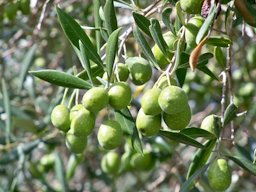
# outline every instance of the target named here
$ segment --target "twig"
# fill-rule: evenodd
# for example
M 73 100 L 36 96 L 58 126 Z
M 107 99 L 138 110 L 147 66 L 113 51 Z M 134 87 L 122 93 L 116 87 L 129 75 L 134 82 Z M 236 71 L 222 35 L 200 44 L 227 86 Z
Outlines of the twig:
M 41 30 L 41 26 L 44 18 L 45 16 L 46 9 L 47 5 L 50 1 L 51 0 L 46 0 L 43 6 L 42 11 L 40 16 L 39 21 L 35 29 L 34 33 L 36 34 Z

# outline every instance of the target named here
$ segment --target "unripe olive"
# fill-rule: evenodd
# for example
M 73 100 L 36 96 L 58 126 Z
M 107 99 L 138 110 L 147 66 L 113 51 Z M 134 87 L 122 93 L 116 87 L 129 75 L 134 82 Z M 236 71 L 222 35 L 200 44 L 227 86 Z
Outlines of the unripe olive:
M 115 109 L 120 109 L 124 108 L 128 106 L 131 100 L 132 96 L 131 89 L 129 85 L 127 83 L 123 82 L 115 82 L 110 88 L 108 92 L 109 102 L 110 105 Z
M 161 127 L 161 115 L 159 114 L 154 116 L 150 115 L 146 115 L 143 111 L 144 110 L 140 109 L 137 115 L 136 121 L 136 125 L 137 129 L 141 132 L 142 135 L 148 137 L 156 135 L 159 131 Z
M 201 10 L 201 5 L 202 7 L 203 0 L 180 0 L 180 6 L 183 11 L 190 14 L 200 14 Z
M 189 106 L 187 103 L 187 105 L 182 107 L 183 109 L 183 111 L 173 114 L 168 114 L 164 113 L 163 115 L 163 119 L 168 128 L 172 129 L 173 130 L 180 130 L 186 128 L 186 127 L 189 123 L 191 119 L 191 111 Z
M 196 17 L 191 18 L 188 22 L 186 26 L 185 35 L 186 42 L 188 46 L 188 48 L 186 49 L 190 50 L 194 48 L 195 46 L 196 48 L 196 37 L 198 32 L 202 25 L 204 21 L 203 17 L 199 16 L 194 16 Z
M 169 86 L 168 80 L 166 75 L 164 76 L 162 76 L 157 83 L 157 87 L 161 89 L 165 89 L 164 88 Z M 173 78 L 170 78 L 170 85 L 177 86 L 178 85 L 177 81 Z
M 207 174 L 208 180 L 211 187 L 213 189 L 217 191 L 224 191 L 230 186 L 231 182 L 231 172 L 228 165 L 227 161 L 224 159 L 215 159 L 210 165 L 208 169 Z
M 107 174 L 111 176 L 113 176 L 117 175 L 121 164 L 121 160 L 119 155 L 115 152 L 113 151 L 108 152 L 106 155 L 104 155 L 101 161 L 101 167 L 103 171 Z
M 165 40 L 168 47 L 168 58 L 166 58 L 162 51 L 160 49 L 156 43 L 152 48 L 152 52 L 155 58 L 158 65 L 161 69 L 163 69 L 170 63 L 171 59 L 173 56 L 173 52 L 175 48 L 175 44 L 177 37 L 170 32 L 168 32 L 163 35 L 164 39 Z
M 187 96 L 183 89 L 179 88 L 181 87 L 173 86 L 168 86 L 162 90 L 159 96 L 158 101 L 159 105 L 164 112 L 168 114 L 175 114 L 181 112 L 187 105 L 188 101 Z
M 214 115 L 210 115 L 206 117 L 205 117 L 202 122 L 200 128 L 204 129 L 205 130 L 214 134 Z
M 148 90 L 144 93 L 144 94 L 141 99 L 141 107 L 146 115 L 155 115 L 160 114 L 162 110 L 161 109 L 158 103 L 158 98 L 161 92 L 161 89 L 157 88 L 153 88 Z
M 86 109 L 87 109 L 92 112 L 96 113 L 100 111 L 102 109 L 107 106 L 108 102 L 108 95 L 106 90 L 102 87 L 96 87 L 92 88 L 85 93 L 82 99 L 82 103 Z
M 78 154 L 83 152 L 87 144 L 87 137 L 85 136 L 78 136 L 68 133 L 66 136 L 66 145 L 68 148 L 68 149 L 74 153 Z
M 123 132 L 122 131 L 121 126 L 117 121 L 111 120 L 107 120 L 103 122 L 99 128 L 97 136 L 98 141 L 101 146 L 105 149 L 109 150 L 113 149 L 117 147 L 121 144 L 123 136 Z
M 78 112 L 83 109 L 84 109 L 84 106 L 82 104 L 78 104 L 74 106 L 73 106 L 70 111 L 70 120 L 71 122 L 73 118 L 77 116 Z
M 73 135 L 80 136 L 87 136 L 92 133 L 95 123 L 95 118 L 96 120 L 95 114 L 92 112 L 91 112 L 83 107 L 77 112 L 75 117 L 72 118 L 70 129 L 68 133 L 75 134 Z
M 57 105 L 53 110 L 51 114 L 51 121 L 54 126 L 60 130 L 66 132 L 68 131 L 70 127 L 69 110 L 65 105 L 59 104 L 61 105 Z
M 150 80 L 150 79 L 152 75 L 152 69 L 148 61 L 141 57 L 131 57 L 126 60 L 126 65 L 127 63 L 130 74 L 130 77 L 132 81 L 135 85 L 141 85 L 145 83 Z
M 142 154 L 136 153 L 132 155 L 131 160 L 131 165 L 134 170 L 147 171 L 151 170 L 154 166 L 155 165 L 155 161 L 150 152 L 144 152 L 144 154 Z

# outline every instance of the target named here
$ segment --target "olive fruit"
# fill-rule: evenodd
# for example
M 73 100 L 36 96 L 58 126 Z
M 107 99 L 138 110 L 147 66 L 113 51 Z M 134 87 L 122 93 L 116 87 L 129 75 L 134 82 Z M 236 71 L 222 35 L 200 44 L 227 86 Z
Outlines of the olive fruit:
M 136 153 L 132 155 L 131 160 L 131 167 L 135 170 L 148 171 L 154 167 L 155 161 L 151 153 L 149 152 L 144 152 L 144 154 Z
M 116 152 L 112 151 L 109 152 L 103 156 L 103 157 L 101 161 L 101 167 L 104 172 L 109 175 L 113 176 L 117 175 L 121 164 L 121 160 L 119 156 Z
M 129 105 L 130 102 L 132 97 L 131 89 L 129 85 L 125 82 L 117 82 L 113 84 L 112 85 L 108 92 L 109 102 L 110 106 L 114 108 L 115 109 L 120 109 L 124 108 Z
M 107 106 L 108 102 L 108 95 L 106 90 L 102 87 L 94 87 L 89 90 L 84 94 L 82 99 L 82 103 L 86 109 L 87 109 L 92 112 L 96 113 L 98 112 L 106 106 Z
M 230 186 L 231 182 L 231 172 L 228 165 L 227 161 L 224 159 L 215 159 L 210 165 L 208 169 L 207 174 L 208 180 L 211 187 L 213 189 L 217 191 L 224 191 Z
M 149 137 L 157 134 L 159 131 L 161 127 L 161 117 L 160 113 L 159 115 L 151 116 L 153 115 L 147 115 L 142 111 L 144 110 L 140 109 L 137 115 L 136 122 L 136 126 L 139 131 L 140 131 L 143 136 Z
M 169 86 L 168 80 L 166 75 L 161 77 L 160 78 L 157 83 L 156 86 L 161 89 L 165 89 L 164 88 Z M 176 80 L 174 78 L 170 78 L 170 85 L 177 86 L 178 85 Z
M 183 11 L 190 14 L 200 14 L 201 10 L 201 5 L 202 7 L 203 0 L 180 0 L 180 6 Z
M 70 129 L 68 133 L 75 134 L 73 135 L 80 136 L 87 136 L 92 133 L 93 129 L 95 125 L 95 118 L 96 120 L 95 114 L 91 112 L 85 108 L 83 107 L 77 112 L 75 117 L 72 118 Z
M 158 65 L 161 69 L 163 69 L 169 64 L 172 57 L 173 57 L 173 53 L 175 45 L 176 37 L 172 32 L 168 32 L 163 35 L 163 36 L 166 43 L 168 47 L 168 52 L 167 50 L 168 56 L 168 58 L 167 59 L 161 50 L 158 46 L 156 43 L 152 48 L 152 52 L 155 58 Z
M 148 90 L 144 93 L 144 94 L 141 99 L 141 107 L 146 115 L 155 115 L 160 114 L 162 110 L 161 109 L 158 103 L 158 98 L 161 92 L 161 89 L 157 88 L 153 88 Z
M 60 130 L 66 132 L 68 131 L 70 127 L 69 110 L 65 105 L 60 104 L 55 107 L 51 113 L 51 121 L 54 126 Z
M 189 105 L 187 104 L 183 109 L 183 111 L 173 114 L 168 114 L 164 113 L 163 115 L 163 119 L 168 128 L 172 129 L 173 130 L 180 130 L 186 128 L 186 127 L 189 123 L 191 119 L 191 111 Z
M 202 25 L 204 21 L 203 17 L 199 16 L 194 16 L 196 17 L 191 18 L 188 22 L 186 26 L 185 35 L 186 42 L 188 46 L 188 48 L 186 49 L 190 50 L 194 48 L 195 46 L 196 48 L 196 37 L 198 32 Z
M 70 113 L 70 120 L 71 122 L 73 118 L 77 116 L 78 112 L 83 109 L 84 109 L 84 106 L 82 104 L 78 104 L 76 105 L 75 105 L 71 108 Z
M 67 132 L 66 139 L 66 145 L 70 151 L 72 151 L 74 153 L 78 154 L 83 152 L 87 144 L 87 137 L 85 136 L 78 136 L 68 133 Z
M 214 133 L 214 115 L 208 115 L 208 116 L 204 118 L 201 124 L 200 128 L 201 128 L 209 132 Z
M 129 70 L 127 65 L 122 63 L 118 63 L 117 65 L 117 69 L 118 75 L 120 81 L 126 81 L 128 79 L 129 75 Z
M 159 96 L 158 101 L 159 105 L 164 112 L 168 114 L 175 114 L 180 112 L 186 107 L 188 102 L 186 92 L 185 94 L 184 90 L 179 87 L 175 86 L 168 86 L 162 90 Z
M 117 147 L 121 144 L 122 140 L 123 134 L 121 127 L 121 126 L 117 121 L 111 120 L 107 120 L 103 122 L 99 128 L 97 136 L 98 141 L 100 145 L 101 146 L 105 149 L 109 150 L 113 149 Z
M 255 44 L 251 44 L 248 48 L 246 56 L 246 59 L 249 64 L 253 66 L 254 65 L 255 67 L 256 59 L 256 44 L 254 43 Z
M 141 57 L 131 57 L 126 60 L 126 65 L 127 63 L 130 74 L 130 77 L 132 81 L 135 85 L 142 85 L 149 81 L 152 75 L 152 69 L 148 61 Z

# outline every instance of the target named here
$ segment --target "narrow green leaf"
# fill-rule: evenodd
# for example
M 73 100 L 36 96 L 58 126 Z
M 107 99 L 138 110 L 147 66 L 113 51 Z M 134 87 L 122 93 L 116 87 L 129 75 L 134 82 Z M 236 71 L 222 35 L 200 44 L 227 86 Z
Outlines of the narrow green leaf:
M 186 128 L 180 131 L 180 133 L 184 134 L 193 138 L 202 137 L 208 139 L 212 139 L 216 138 L 216 136 L 208 131 L 207 131 L 203 129 L 194 127 L 189 127 L 191 128 Z
M 181 8 L 180 6 L 180 2 L 178 1 L 175 6 L 176 8 L 176 12 L 179 19 L 179 21 L 184 27 L 185 25 L 185 20 L 184 13 Z
M 195 172 L 206 164 L 215 145 L 216 143 L 216 139 L 212 139 L 214 140 L 209 140 L 204 143 L 205 149 L 198 149 L 196 152 L 190 165 L 187 174 L 187 178 L 188 178 L 195 173 Z
M 216 6 L 214 2 L 211 6 L 209 13 L 206 19 L 203 24 L 199 30 L 197 35 L 196 38 L 196 42 L 198 45 L 205 36 L 207 34 L 212 23 L 213 22 L 216 10 Z
M 253 160 L 251 156 L 250 152 L 247 148 L 247 146 L 241 146 L 237 144 L 235 146 L 236 150 L 236 154 L 238 154 L 238 156 L 241 156 L 245 158 L 250 161 L 254 161 Z
M 71 180 L 74 174 L 77 167 L 81 161 L 82 160 L 82 156 L 81 155 L 73 154 L 72 154 L 69 159 L 68 162 L 67 166 L 66 177 L 67 181 Z
M 233 120 L 236 116 L 236 114 L 238 110 L 237 106 L 233 103 L 231 103 L 226 109 L 224 115 L 224 126 L 225 126 Z
M 215 46 L 224 47 L 229 47 L 231 43 L 231 41 L 229 37 L 219 36 L 212 36 L 210 37 L 206 40 L 206 44 Z
M 61 158 L 59 154 L 57 153 L 55 153 L 55 174 L 59 182 L 61 187 L 61 191 L 66 192 L 68 192 L 69 191 L 67 182 L 65 177 L 65 173 L 64 169 L 65 170 L 62 159 Z
M 167 53 L 168 46 L 165 41 L 162 34 L 161 27 L 158 21 L 159 20 L 153 19 L 152 20 L 151 18 L 150 23 L 149 29 L 151 34 L 153 38 L 153 39 L 160 49 L 165 56 L 167 56 L 168 52 Z
M 131 13 L 133 14 L 133 17 L 137 26 L 146 34 L 150 37 L 152 37 L 150 32 L 149 30 L 150 22 L 146 17 L 135 12 Z
M 54 70 L 42 70 L 38 71 L 30 71 L 29 73 L 43 80 L 48 82 L 59 86 L 72 88 L 85 89 L 90 89 L 92 86 L 87 82 L 75 76 L 62 72 Z
M 182 87 L 185 81 L 187 70 L 187 69 L 189 66 L 188 62 L 189 60 L 189 55 L 187 53 L 183 52 L 181 54 L 181 60 L 180 64 L 177 68 L 175 72 L 176 74 L 176 76 L 180 86 Z M 183 69 L 182 66 L 185 65 L 185 66 Z
M 66 36 L 73 45 L 79 49 L 79 39 L 83 43 L 87 54 L 89 58 L 90 59 L 100 66 L 103 67 L 104 67 L 100 57 L 97 52 L 97 51 L 87 35 L 78 23 L 70 16 L 62 10 L 60 8 L 56 7 L 56 11 L 58 16 L 58 19 L 64 32 Z
M 91 84 L 93 84 L 92 75 L 91 69 L 90 62 L 85 52 L 85 48 L 83 43 L 79 40 L 80 55 L 79 59 L 80 57 L 80 62 L 81 62 L 83 67 L 86 71 L 89 79 L 90 79 Z
M 221 118 L 218 116 L 214 115 L 214 123 L 213 121 L 214 125 L 214 132 L 217 138 L 220 136 L 221 126 L 222 128 L 221 123 Z
M 181 133 L 169 131 L 164 130 L 160 130 L 160 135 L 161 135 L 172 140 L 174 140 L 180 143 L 181 143 L 193 146 L 199 148 L 204 148 L 206 147 L 192 138 L 188 136 Z
M 225 67 L 226 59 L 220 47 L 216 46 L 218 47 L 215 47 L 214 52 L 214 56 L 218 63 L 223 67 Z
M 0 165 L 3 165 L 11 163 L 18 160 L 19 158 L 18 148 L 14 148 L 16 149 L 13 149 L 4 154 L 1 155 L 0 160 Z M 41 141 L 38 139 L 39 140 L 35 140 L 25 144 L 22 147 L 22 151 L 23 151 L 25 155 L 31 153 L 29 152 L 33 152 L 31 151 L 36 148 Z
M 143 152 L 141 141 L 139 137 L 138 131 L 136 127 L 135 122 L 128 108 L 127 108 L 120 110 L 116 110 L 115 113 L 115 118 L 120 124 L 124 132 L 125 132 L 132 136 L 132 145 L 135 150 L 140 153 L 144 153 Z
M 101 21 L 99 13 L 100 5 L 100 0 L 93 0 L 93 4 L 94 22 L 95 28 L 99 28 L 103 27 L 101 25 Z M 98 29 L 95 33 L 96 41 L 97 53 L 100 54 L 101 42 L 101 33 Z
M 143 53 L 148 60 L 149 60 L 151 64 L 157 68 L 158 68 L 158 66 L 156 62 L 155 58 L 152 52 L 148 43 L 138 28 L 135 26 L 134 30 L 133 33 L 134 31 L 134 36 L 136 40 L 139 44 L 141 48 Z
M 106 0 L 106 3 L 104 7 L 104 12 L 105 24 L 108 31 L 108 35 L 109 35 L 115 30 L 118 28 L 117 23 L 116 15 L 114 6 L 113 1 L 114 0 Z
M 225 156 L 234 162 L 238 165 L 252 174 L 256 176 L 256 165 L 252 163 L 252 162 L 245 158 L 241 156 L 225 155 Z
M 208 67 L 204 66 L 197 66 L 197 70 L 198 69 L 206 74 L 211 77 L 211 78 L 216 80 L 219 81 L 218 77 L 211 71 L 210 70 Z
M 172 11 L 172 8 L 168 7 L 167 7 L 163 10 L 162 15 L 162 20 L 166 27 L 175 35 L 176 35 L 174 26 L 172 24 L 170 21 L 170 15 Z
M 108 42 L 107 40 L 106 53 L 106 67 L 108 75 L 109 80 L 111 77 L 114 64 L 116 55 L 118 48 L 118 42 L 119 34 L 121 30 L 121 28 L 120 28 L 116 30 L 109 36 Z
M 93 65 L 95 66 L 91 66 L 91 68 L 93 80 L 95 80 L 95 79 L 97 76 L 100 77 L 104 74 L 104 70 L 100 67 L 96 65 L 97 66 Z M 86 70 L 81 71 L 78 75 L 77 73 L 77 77 L 78 77 L 86 81 L 89 79 L 88 75 Z
M 2 90 L 3 98 L 4 110 L 6 115 L 5 124 L 5 133 L 6 143 L 9 143 L 10 139 L 11 127 L 11 110 L 9 94 L 8 89 L 6 85 L 5 79 L 3 77 L 2 82 Z
M 29 50 L 24 57 L 23 61 L 21 62 L 22 66 L 21 65 L 21 70 L 19 78 L 19 89 L 18 87 L 19 92 L 20 92 L 23 86 L 23 84 L 25 80 L 27 73 L 29 69 L 32 64 L 33 59 L 35 54 L 36 48 L 37 50 L 37 46 L 35 43 Z
M 189 179 L 181 185 L 181 187 L 180 192 L 186 192 L 190 191 L 190 189 L 192 186 L 195 179 L 200 175 L 206 171 L 209 165 L 210 164 L 206 164 L 206 165 L 197 170 L 190 178 L 189 176 Z

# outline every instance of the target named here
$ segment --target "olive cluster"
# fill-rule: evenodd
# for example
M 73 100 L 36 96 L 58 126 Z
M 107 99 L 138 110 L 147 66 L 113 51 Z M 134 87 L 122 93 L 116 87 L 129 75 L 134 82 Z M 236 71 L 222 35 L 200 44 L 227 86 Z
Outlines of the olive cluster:
M 10 20 L 13 20 L 16 16 L 18 10 L 19 10 L 23 13 L 21 14 L 28 15 L 30 12 L 30 0 L 19 0 L 17 1 L 9 2 L 4 6 L 3 15 Z
M 55 107 L 52 112 L 51 116 L 51 120 L 54 126 L 66 134 L 66 144 L 71 151 L 75 153 L 82 153 L 87 143 L 87 137 L 92 133 L 95 126 L 96 117 L 98 112 L 109 105 L 114 109 L 121 109 L 127 107 L 131 100 L 131 89 L 129 85 L 125 82 L 115 82 L 107 89 L 103 87 L 94 87 L 87 91 L 83 96 L 81 104 L 74 105 L 70 111 L 66 106 L 62 104 Z M 121 144 L 123 132 L 122 131 L 121 126 L 117 121 L 108 119 L 104 121 L 99 128 L 97 136 L 99 144 L 105 149 L 109 150 L 115 148 Z
M 182 89 L 177 86 L 173 85 L 168 85 L 168 83 L 165 83 L 167 80 L 161 82 L 157 88 L 157 86 L 150 89 L 145 92 L 141 99 L 141 108 L 138 113 L 137 117 L 136 122 L 137 129 L 141 132 L 142 135 L 147 136 L 151 136 L 156 135 L 162 126 L 162 118 L 165 123 L 167 127 L 173 130 L 180 130 L 184 128 L 189 124 L 191 117 L 191 111 L 189 106 L 187 97 L 186 93 Z M 173 84 L 175 81 L 173 78 L 172 80 Z

